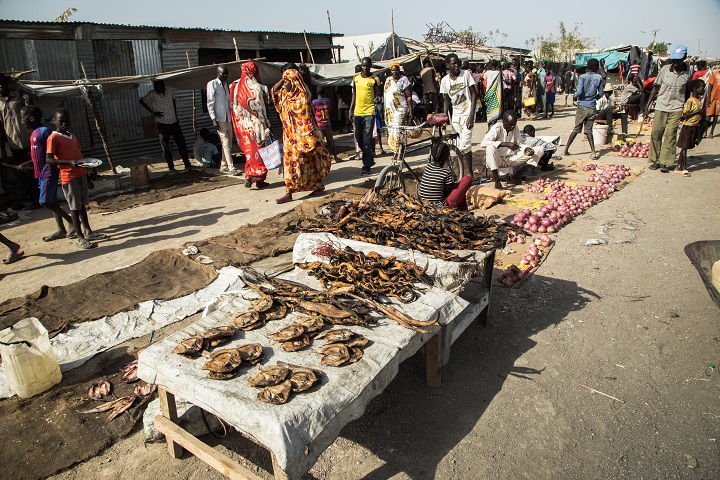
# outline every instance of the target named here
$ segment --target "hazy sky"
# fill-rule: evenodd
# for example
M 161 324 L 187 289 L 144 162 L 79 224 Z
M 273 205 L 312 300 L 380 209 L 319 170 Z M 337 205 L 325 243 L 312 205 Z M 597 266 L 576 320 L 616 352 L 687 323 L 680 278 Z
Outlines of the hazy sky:
M 328 31 L 326 9 L 330 11 L 333 31 L 350 35 L 377 33 L 391 30 L 391 9 L 394 9 L 395 30 L 398 35 L 423 41 L 429 23 L 436 24 L 444 20 L 457 31 L 469 27 L 486 34 L 497 29 L 506 34 L 505 45 L 524 48 L 526 39 L 538 35 L 557 34 L 558 21 L 563 21 L 570 29 L 579 22 L 583 36 L 591 37 L 598 48 L 625 43 L 647 46 L 653 37 L 650 31 L 658 28 L 657 41 L 687 45 L 690 54 L 720 58 L 720 0 L 691 0 L 683 2 L 675 0 L 574 2 L 563 0 L 549 2 L 520 0 L 497 2 L 455 0 L 413 1 L 342 0 L 328 1 L 271 0 L 265 1 L 218 0 L 193 2 L 185 0 L 168 1 L 164 0 L 32 0 L 0 0 L 0 19 L 50 21 L 70 6 L 79 9 L 70 20 L 121 24 L 212 28 L 237 30 Z M 592 12 L 585 16 L 581 12 Z

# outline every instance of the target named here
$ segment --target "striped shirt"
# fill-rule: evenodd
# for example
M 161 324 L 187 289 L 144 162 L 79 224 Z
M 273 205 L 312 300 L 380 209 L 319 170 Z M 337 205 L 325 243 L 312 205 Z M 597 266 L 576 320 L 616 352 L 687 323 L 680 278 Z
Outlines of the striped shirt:
M 418 189 L 418 196 L 423 200 L 442 204 L 445 199 L 445 185 L 453 185 L 453 175 L 451 171 L 444 167 L 440 167 L 429 162 L 422 176 Z

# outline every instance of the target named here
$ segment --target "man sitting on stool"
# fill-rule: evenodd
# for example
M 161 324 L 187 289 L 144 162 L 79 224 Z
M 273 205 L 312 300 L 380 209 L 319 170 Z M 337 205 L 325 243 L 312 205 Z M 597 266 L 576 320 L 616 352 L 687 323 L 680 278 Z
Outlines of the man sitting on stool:
M 510 182 L 516 184 L 521 184 L 523 174 L 529 169 L 538 165 L 538 160 L 541 156 L 544 149 L 542 146 L 529 147 L 520 145 L 521 138 L 519 129 L 517 127 L 517 116 L 513 110 L 507 110 L 503 113 L 502 120 L 491 127 L 481 142 L 481 148 L 485 148 L 486 156 L 486 166 L 491 172 L 497 189 L 502 188 L 498 171 L 501 167 L 505 173 L 511 173 Z
M 628 131 L 628 126 L 627 113 L 616 110 L 612 96 L 613 96 L 613 85 L 607 82 L 604 87 L 604 95 L 596 101 L 596 105 L 597 115 L 596 120 L 605 120 L 609 128 L 608 135 L 613 135 L 613 119 L 620 117 L 623 135 L 627 135 Z

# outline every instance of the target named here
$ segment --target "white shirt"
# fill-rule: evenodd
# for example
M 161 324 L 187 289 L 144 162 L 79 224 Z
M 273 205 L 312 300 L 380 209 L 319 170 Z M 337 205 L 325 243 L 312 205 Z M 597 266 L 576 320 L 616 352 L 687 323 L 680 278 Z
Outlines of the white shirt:
M 228 85 L 216 78 L 207 83 L 207 107 L 211 119 L 220 122 L 231 122 L 230 105 L 230 97 Z
M 596 101 L 596 110 L 600 111 L 605 109 L 609 107 L 609 108 L 613 108 L 614 106 L 614 102 L 612 98 L 613 97 L 607 98 L 604 94 L 601 98 Z
M 449 95 L 452 106 L 452 117 L 466 116 L 470 114 L 471 104 L 471 97 L 470 88 L 475 86 L 475 81 L 467 70 L 461 70 L 455 80 L 451 79 L 449 74 L 442 78 L 440 84 L 440 93 Z
M 489 145 L 493 145 L 497 148 L 499 148 L 501 143 L 506 142 L 520 144 L 520 132 L 517 126 L 508 133 L 503 126 L 502 121 L 499 121 L 493 125 L 486 134 L 481 143 L 481 148 L 485 148 Z

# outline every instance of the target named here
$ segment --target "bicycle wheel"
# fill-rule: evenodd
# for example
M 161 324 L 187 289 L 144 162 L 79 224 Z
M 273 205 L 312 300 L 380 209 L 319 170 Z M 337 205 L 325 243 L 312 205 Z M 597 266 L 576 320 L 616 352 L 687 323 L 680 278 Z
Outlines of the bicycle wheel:
M 453 181 L 458 182 L 464 176 L 470 174 L 464 171 L 464 165 L 462 159 L 462 155 L 458 147 L 452 144 L 448 144 L 450 151 L 450 156 L 448 162 L 448 166 L 453 174 Z
M 375 184 L 375 190 L 377 194 L 384 196 L 393 192 L 400 191 L 404 193 L 406 191 L 405 184 L 401 169 L 399 165 L 388 165 L 381 171 Z

